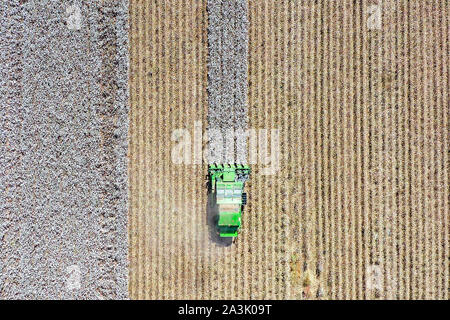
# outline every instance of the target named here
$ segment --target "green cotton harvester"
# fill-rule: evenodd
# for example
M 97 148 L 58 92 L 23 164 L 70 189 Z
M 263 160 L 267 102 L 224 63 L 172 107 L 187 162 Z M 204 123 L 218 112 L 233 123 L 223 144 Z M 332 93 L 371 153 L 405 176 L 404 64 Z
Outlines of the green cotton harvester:
M 244 206 L 247 202 L 247 195 L 244 191 L 245 182 L 249 179 L 250 171 L 249 165 L 233 164 L 211 164 L 208 169 L 209 183 L 215 204 L 213 205 L 217 205 L 218 211 L 217 229 L 220 237 L 229 238 L 236 238 L 241 227 L 241 219 Z

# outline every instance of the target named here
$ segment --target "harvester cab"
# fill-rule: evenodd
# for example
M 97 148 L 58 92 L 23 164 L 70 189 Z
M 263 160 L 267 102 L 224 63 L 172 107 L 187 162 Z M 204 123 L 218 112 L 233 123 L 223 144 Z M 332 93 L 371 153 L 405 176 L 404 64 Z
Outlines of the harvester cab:
M 215 204 L 218 208 L 218 216 L 217 228 L 220 237 L 232 238 L 237 237 L 241 224 L 241 219 L 243 208 L 247 201 L 247 196 L 244 190 L 245 182 L 249 179 L 250 169 L 248 165 L 234 164 L 214 164 L 209 166 L 208 171 L 209 181 Z

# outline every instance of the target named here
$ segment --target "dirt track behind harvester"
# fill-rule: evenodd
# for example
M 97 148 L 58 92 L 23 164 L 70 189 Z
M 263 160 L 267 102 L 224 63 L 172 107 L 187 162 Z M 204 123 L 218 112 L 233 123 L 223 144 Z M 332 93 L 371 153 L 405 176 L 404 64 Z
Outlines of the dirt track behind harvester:
M 172 131 L 177 128 L 193 129 L 193 120 L 200 120 L 206 129 L 206 56 L 206 1 L 143 1 L 131 1 L 130 18 L 131 22 L 130 202 L 130 294 L 132 298 L 364 298 L 448 298 L 449 281 L 448 198 L 448 34 L 448 4 L 444 1 L 382 1 L 380 30 L 374 23 L 369 29 L 367 18 L 377 1 L 349 2 L 323 1 L 315 4 L 310 1 L 249 1 L 250 32 L 249 93 L 249 128 L 280 128 L 281 152 L 281 170 L 275 176 L 261 176 L 261 166 L 254 166 L 249 188 L 249 203 L 243 215 L 243 230 L 235 245 L 226 249 L 211 239 L 206 210 L 205 165 L 173 165 L 170 155 Z

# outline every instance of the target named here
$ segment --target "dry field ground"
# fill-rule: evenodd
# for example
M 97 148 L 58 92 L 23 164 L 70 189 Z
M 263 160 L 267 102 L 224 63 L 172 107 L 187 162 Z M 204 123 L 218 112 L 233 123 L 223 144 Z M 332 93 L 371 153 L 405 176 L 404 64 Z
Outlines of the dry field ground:
M 281 137 L 281 170 L 274 176 L 259 176 L 262 166 L 255 165 L 248 188 L 249 202 L 243 217 L 243 230 L 235 246 L 222 247 L 212 239 L 206 211 L 207 199 L 205 183 L 206 165 L 174 165 L 171 160 L 171 132 L 179 127 L 192 129 L 195 119 L 207 126 L 207 23 L 206 0 L 160 1 L 132 0 L 130 4 L 130 136 L 129 159 L 130 211 L 129 223 L 130 243 L 130 297 L 135 299 L 184 298 L 366 299 L 370 298 L 449 299 L 449 239 L 448 32 L 448 1 L 382 1 L 380 29 L 372 20 L 377 1 L 249 1 L 250 39 L 249 66 L 249 128 L 279 128 Z

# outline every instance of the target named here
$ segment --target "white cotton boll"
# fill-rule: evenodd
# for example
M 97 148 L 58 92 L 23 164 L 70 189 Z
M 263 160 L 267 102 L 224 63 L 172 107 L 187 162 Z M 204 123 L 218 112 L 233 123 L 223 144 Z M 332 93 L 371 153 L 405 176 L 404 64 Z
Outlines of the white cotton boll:
M 8 192 L 0 192 L 0 210 L 4 223 L 0 224 L 0 238 L 4 239 L 0 252 L 3 272 L 0 276 L 0 284 L 7 278 L 9 285 L 3 287 L 4 298 L 33 299 L 97 299 L 100 291 L 103 298 L 123 299 L 128 297 L 127 278 L 127 173 L 126 156 L 128 123 L 127 119 L 128 109 L 128 38 L 127 27 L 128 1 L 123 0 L 108 4 L 118 20 L 115 28 L 107 28 L 106 9 L 81 1 L 36 1 L 30 0 L 21 5 L 18 1 L 2 2 L 0 8 L 8 17 L 0 22 L 0 32 L 6 40 L 0 46 L 0 82 L 1 86 L 0 107 L 1 146 L 4 141 L 9 148 L 0 150 L 0 165 L 9 169 L 0 171 L 0 186 L 8 186 Z M 108 148 L 101 144 L 100 132 L 108 129 L 108 124 L 100 116 L 101 110 L 105 109 L 105 102 L 100 91 L 100 82 L 107 84 L 114 81 L 117 85 L 116 104 L 112 109 L 119 120 L 113 130 L 117 135 Z M 66 267 L 79 266 L 81 283 L 67 291 Z M 72 25 L 67 23 L 66 8 L 75 4 L 81 14 L 81 26 L 76 20 Z M 121 46 L 114 56 L 104 59 L 104 44 Z M 113 265 L 112 269 L 99 268 L 101 259 Z M 108 279 L 109 286 L 106 290 L 100 287 L 100 279 Z M 103 72 L 105 64 L 113 65 L 110 73 Z M 106 238 L 100 235 L 102 229 L 110 230 Z M 103 216 L 109 216 L 108 224 L 103 225 Z M 111 188 L 118 179 L 117 188 Z M 69 12 L 76 15 L 77 9 Z
M 208 15 L 208 125 L 209 130 L 219 129 L 223 134 L 230 129 L 246 129 L 248 122 L 247 108 L 248 28 L 248 22 L 247 1 L 242 0 L 224 1 L 209 0 L 207 3 Z M 210 156 L 208 160 L 209 163 L 224 161 L 220 154 L 225 146 L 216 139 L 209 143 Z M 244 155 L 247 147 L 245 139 L 238 139 L 234 156 L 235 160 L 245 162 Z

